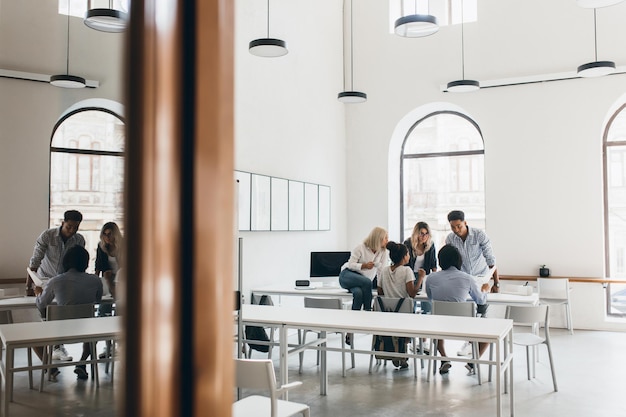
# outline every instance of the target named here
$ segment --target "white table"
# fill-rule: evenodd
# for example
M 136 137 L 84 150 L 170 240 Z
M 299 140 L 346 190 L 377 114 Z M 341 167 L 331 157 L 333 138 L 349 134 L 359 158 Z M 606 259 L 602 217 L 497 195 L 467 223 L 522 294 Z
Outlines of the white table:
M 352 294 L 347 290 L 340 287 L 332 287 L 314 286 L 310 289 L 296 289 L 296 287 L 284 284 L 277 284 L 268 286 L 255 288 L 250 291 L 254 295 L 274 295 L 278 296 L 323 297 L 341 298 L 347 300 L 352 300 Z M 501 293 L 487 293 L 487 304 L 510 305 L 538 305 L 538 296 L 536 292 L 530 295 L 507 294 Z M 429 301 L 424 290 L 413 298 L 417 301 Z M 377 295 L 376 290 L 373 290 L 373 295 Z
M 244 304 L 241 313 L 244 324 L 279 328 L 280 370 L 280 384 L 287 384 L 287 356 L 301 351 L 303 346 L 289 351 L 287 329 L 310 329 L 321 333 L 322 345 L 320 360 L 320 395 L 326 395 L 327 387 L 327 376 L 325 338 L 326 332 L 344 331 L 358 333 L 411 337 L 420 337 L 436 339 L 447 339 L 494 343 L 496 360 L 478 360 L 478 364 L 487 364 L 496 366 L 496 389 L 497 417 L 501 416 L 502 392 L 507 390 L 507 378 L 510 386 L 510 415 L 514 416 L 514 399 L 512 363 L 513 355 L 512 332 L 513 320 L 410 314 L 395 314 L 392 321 L 387 312 L 367 312 L 347 310 L 332 310 L 316 309 L 313 315 L 310 309 Z M 438 357 L 437 360 L 465 361 L 467 359 L 456 357 L 444 358 Z M 429 358 L 425 355 L 414 354 L 406 355 L 421 358 Z M 370 353 L 372 352 L 355 350 L 355 353 Z
M 13 373 L 18 372 L 53 367 L 74 365 L 78 362 L 68 362 L 17 368 L 14 363 L 14 349 L 56 344 L 88 342 L 93 342 L 105 340 L 116 340 L 121 333 L 122 323 L 120 317 L 103 317 L 101 318 L 93 318 L 21 323 L 0 325 L 0 338 L 5 354 L 5 359 L 0 365 L 3 395 L 2 414 L 6 417 L 9 411 L 9 403 L 12 399 L 13 383 Z M 111 360 L 107 358 L 100 360 L 96 357 L 89 360 L 85 364 L 104 362 Z
M 20 297 L 6 298 L 0 299 L 0 311 L 7 310 L 12 310 L 28 308 L 36 308 L 36 304 L 35 297 L 31 296 L 22 296 Z

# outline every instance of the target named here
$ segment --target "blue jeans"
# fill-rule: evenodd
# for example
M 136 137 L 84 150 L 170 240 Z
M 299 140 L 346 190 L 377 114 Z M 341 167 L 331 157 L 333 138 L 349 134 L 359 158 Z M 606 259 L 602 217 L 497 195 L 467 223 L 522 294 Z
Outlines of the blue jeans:
M 372 298 L 372 281 L 368 278 L 358 273 L 348 269 L 344 269 L 339 276 L 339 283 L 342 288 L 347 289 L 353 294 L 353 299 L 352 310 L 360 310 L 362 306 L 367 311 L 371 310 Z

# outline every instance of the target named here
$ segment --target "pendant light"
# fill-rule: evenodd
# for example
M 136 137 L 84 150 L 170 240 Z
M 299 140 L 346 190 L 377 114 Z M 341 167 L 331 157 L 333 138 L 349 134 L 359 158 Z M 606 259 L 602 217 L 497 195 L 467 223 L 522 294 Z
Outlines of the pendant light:
M 270 9 L 269 0 L 267 0 L 267 37 L 253 40 L 249 44 L 249 52 L 254 55 L 262 57 L 278 57 L 286 55 L 288 52 L 286 42 L 280 39 L 272 38 L 269 37 L 270 18 Z
M 469 92 L 478 90 L 480 86 L 479 82 L 475 80 L 471 80 L 465 79 L 464 68 L 464 20 L 463 5 L 463 1 L 461 1 L 461 25 L 462 67 L 462 79 L 460 80 L 452 81 L 447 84 L 447 92 Z
M 352 9 L 353 5 L 353 0 L 350 0 L 350 90 L 346 92 L 346 80 L 345 57 L 345 12 L 344 15 L 344 28 L 343 32 L 344 38 L 344 50 L 343 59 L 344 63 L 343 67 L 344 81 L 344 90 L 338 94 L 338 100 L 343 103 L 351 104 L 356 103 L 362 103 L 366 101 L 367 97 L 366 93 L 354 90 L 353 83 L 354 74 L 353 67 L 353 13 Z
M 108 7 L 99 7 L 94 4 L 94 0 L 88 0 L 87 11 L 85 15 L 84 22 L 85 25 L 93 29 L 100 31 L 112 33 L 117 33 L 125 31 L 128 21 L 128 13 L 124 12 L 113 7 L 113 0 L 108 0 Z
M 594 7 L 594 43 L 595 61 L 588 63 L 582 65 L 578 67 L 577 72 L 580 77 L 596 77 L 603 76 L 611 74 L 615 71 L 616 67 L 614 62 L 610 61 L 597 61 L 597 39 L 596 16 L 596 10 Z
M 410 38 L 425 37 L 436 33 L 439 29 L 436 17 L 429 14 L 423 15 L 417 13 L 417 0 L 415 0 L 415 8 L 414 10 L 415 14 L 402 16 L 395 21 L 395 27 L 394 31 L 396 35 Z M 404 13 L 404 1 L 401 0 L 402 10 Z
M 577 0 L 578 7 L 579 6 L 585 8 L 600 8 L 614 5 L 622 2 L 624 0 Z
M 70 27 L 70 1 L 68 1 L 67 24 L 67 33 L 66 56 L 66 73 L 58 75 L 52 75 L 50 78 L 50 84 L 57 87 L 66 88 L 84 88 L 86 85 L 86 80 L 82 77 L 71 75 L 69 73 L 69 49 Z

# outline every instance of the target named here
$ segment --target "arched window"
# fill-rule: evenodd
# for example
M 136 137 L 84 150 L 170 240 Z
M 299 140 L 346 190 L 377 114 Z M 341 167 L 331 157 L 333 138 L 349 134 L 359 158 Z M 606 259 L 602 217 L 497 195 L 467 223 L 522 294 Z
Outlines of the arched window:
M 430 225 L 436 247 L 440 248 L 449 232 L 447 217 L 449 211 L 457 209 L 465 211 L 467 223 L 471 226 L 484 229 L 485 225 L 484 164 L 484 147 L 481 133 L 476 123 L 462 113 L 450 111 L 438 111 L 429 114 L 413 124 L 406 134 L 401 148 L 400 171 L 400 228 L 403 240 L 409 237 L 416 222 L 425 221 Z
M 626 278 L 626 147 L 626 104 L 618 109 L 611 117 L 604 132 L 603 151 L 605 211 L 605 262 L 606 276 L 621 279 Z M 609 315 L 626 315 L 626 285 L 609 284 L 607 306 Z
M 59 120 L 55 127 L 52 135 L 50 153 L 50 226 L 59 225 L 66 210 L 71 209 L 79 210 L 84 216 L 79 230 L 86 240 L 86 247 L 90 253 L 90 258 L 93 264 L 101 226 L 108 221 L 115 221 L 123 230 L 123 195 L 125 126 L 121 117 L 112 111 L 103 108 L 85 107 L 70 111 Z

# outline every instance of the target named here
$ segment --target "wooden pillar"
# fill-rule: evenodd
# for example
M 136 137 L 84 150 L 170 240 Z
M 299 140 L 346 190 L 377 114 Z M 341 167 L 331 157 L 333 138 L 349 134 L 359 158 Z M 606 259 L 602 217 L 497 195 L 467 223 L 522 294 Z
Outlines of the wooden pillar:
M 126 167 L 126 303 L 121 308 L 125 321 L 125 383 L 121 414 L 129 417 L 230 416 L 233 397 L 232 352 L 232 303 L 234 218 L 233 195 L 233 30 L 233 0 L 144 0 L 131 2 L 131 15 L 126 54 L 126 100 L 128 119 Z

